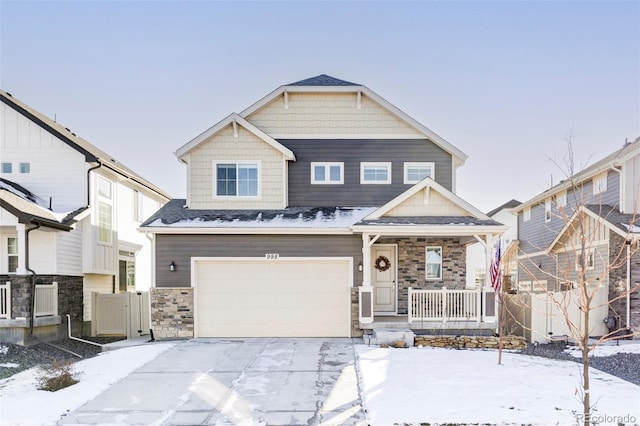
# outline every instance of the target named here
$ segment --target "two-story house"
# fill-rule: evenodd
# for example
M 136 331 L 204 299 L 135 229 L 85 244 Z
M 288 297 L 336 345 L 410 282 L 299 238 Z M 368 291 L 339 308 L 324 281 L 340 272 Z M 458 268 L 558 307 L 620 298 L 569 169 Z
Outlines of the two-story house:
M 466 288 L 465 245 L 476 240 L 490 241 L 507 229 L 456 195 L 456 173 L 467 155 L 363 85 L 322 75 L 282 86 L 238 114 L 234 112 L 177 150 L 177 158 L 187 166 L 187 198 L 172 200 L 144 223 L 140 229 L 155 236 L 155 284 L 151 291 L 152 326 L 157 338 L 223 336 L 356 336 L 375 326 L 424 327 L 495 328 L 493 294 Z
M 91 328 L 77 329 L 92 318 L 91 292 L 107 293 L 148 290 L 150 286 L 152 257 L 150 240 L 136 230 L 142 221 L 169 200 L 168 194 L 57 122 L 31 108 L 8 93 L 0 91 L 0 256 L 0 340 L 23 342 L 30 336 L 49 337 L 66 332 L 66 313 L 71 316 L 75 332 L 88 332 Z
M 518 260 L 519 290 L 536 292 L 549 291 L 561 291 L 571 289 L 577 280 L 578 271 L 586 264 L 586 278 L 591 289 L 602 289 L 604 309 L 597 318 L 593 318 L 593 335 L 602 335 L 608 332 L 603 317 L 615 318 L 616 328 L 640 327 L 640 293 L 632 290 L 640 283 L 640 255 L 637 244 L 640 237 L 640 229 L 637 215 L 640 209 L 640 137 L 588 167 L 520 205 L 513 212 L 517 214 L 519 251 Z M 587 262 L 580 262 L 584 253 Z

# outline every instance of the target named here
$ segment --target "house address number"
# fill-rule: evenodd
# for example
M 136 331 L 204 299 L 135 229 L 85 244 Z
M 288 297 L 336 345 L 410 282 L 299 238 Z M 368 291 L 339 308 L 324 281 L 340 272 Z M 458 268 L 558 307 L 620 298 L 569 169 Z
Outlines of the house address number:
M 269 260 L 277 260 L 279 258 L 279 254 L 277 253 L 266 253 L 265 256 L 266 259 Z

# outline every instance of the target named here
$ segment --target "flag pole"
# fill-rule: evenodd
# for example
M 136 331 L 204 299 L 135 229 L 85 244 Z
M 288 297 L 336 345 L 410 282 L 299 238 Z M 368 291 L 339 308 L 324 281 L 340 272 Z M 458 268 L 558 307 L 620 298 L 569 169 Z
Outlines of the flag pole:
M 498 331 L 498 350 L 499 348 L 498 364 L 502 365 L 503 339 L 503 312 L 504 310 L 502 297 L 501 278 L 501 241 L 499 237 L 494 257 L 492 260 L 490 274 L 491 286 L 494 290 L 494 294 L 498 301 L 498 311 L 497 315 Z

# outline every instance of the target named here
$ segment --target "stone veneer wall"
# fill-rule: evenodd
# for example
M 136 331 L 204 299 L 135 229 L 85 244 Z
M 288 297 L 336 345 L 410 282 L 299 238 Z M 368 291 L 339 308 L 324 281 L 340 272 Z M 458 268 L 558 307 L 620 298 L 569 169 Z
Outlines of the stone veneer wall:
M 398 314 L 407 314 L 408 288 L 421 289 L 441 289 L 444 285 L 449 289 L 464 289 L 466 285 L 466 249 L 457 238 L 443 238 L 409 237 L 407 238 L 380 238 L 379 244 L 396 244 L 398 248 Z M 426 246 L 441 246 L 443 259 L 442 266 L 442 280 L 425 280 Z
M 362 337 L 363 333 L 363 330 L 359 328 L 359 289 L 358 285 L 351 288 L 351 337 Z
M 499 341 L 498 337 L 490 336 L 431 336 L 419 335 L 415 337 L 415 346 L 424 346 L 450 348 L 477 348 L 498 349 Z M 528 346 L 524 337 L 516 336 L 503 336 L 503 349 L 524 349 Z
M 58 314 L 63 317 L 69 314 L 73 321 L 82 319 L 83 292 L 83 277 L 79 276 L 41 275 L 36 275 L 36 285 L 58 283 Z M 0 281 L 5 282 L 9 281 L 11 284 L 11 319 L 23 317 L 30 318 L 31 314 L 31 276 L 1 275 Z
M 194 309 L 193 288 L 150 288 L 151 310 L 151 325 L 155 339 L 174 339 L 179 338 L 186 339 L 194 337 Z
M 640 331 L 640 287 L 630 294 L 630 324 L 626 324 L 626 285 L 627 273 L 625 240 L 617 234 L 611 232 L 609 247 L 609 264 L 619 264 L 623 261 L 619 268 L 612 268 L 609 272 L 609 300 L 612 300 L 623 295 L 620 299 L 610 302 L 609 307 L 609 315 L 615 316 L 620 318 L 619 327 L 631 327 L 635 328 L 636 332 Z M 640 251 L 636 251 L 631 258 L 631 277 L 630 288 L 633 289 L 640 284 Z M 615 259 L 622 249 L 622 259 Z M 631 249 L 633 254 L 634 247 Z

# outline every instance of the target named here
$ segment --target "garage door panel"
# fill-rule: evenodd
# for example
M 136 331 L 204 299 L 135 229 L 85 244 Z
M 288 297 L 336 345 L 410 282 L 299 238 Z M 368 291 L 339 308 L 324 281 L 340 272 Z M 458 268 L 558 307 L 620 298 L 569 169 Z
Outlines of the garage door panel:
M 224 259 L 196 261 L 196 308 L 195 317 L 198 337 L 348 337 L 350 333 L 350 312 L 351 262 L 346 259 L 306 259 L 267 261 L 263 259 L 224 260 Z

